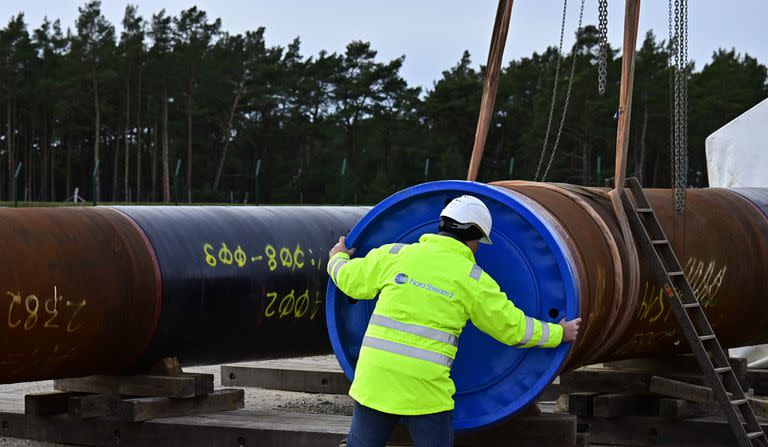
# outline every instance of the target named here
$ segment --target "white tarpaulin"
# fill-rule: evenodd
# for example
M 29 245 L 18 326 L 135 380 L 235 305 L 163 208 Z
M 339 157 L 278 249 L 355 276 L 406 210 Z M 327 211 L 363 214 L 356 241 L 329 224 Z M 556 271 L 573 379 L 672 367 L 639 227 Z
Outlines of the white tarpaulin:
M 768 99 L 766 99 L 710 135 L 705 141 L 709 184 L 710 187 L 768 187 Z
M 768 99 L 766 99 L 710 135 L 706 140 L 706 151 L 709 187 L 768 187 Z M 734 357 L 746 357 L 751 368 L 768 368 L 768 345 L 757 346 L 731 349 L 729 353 Z

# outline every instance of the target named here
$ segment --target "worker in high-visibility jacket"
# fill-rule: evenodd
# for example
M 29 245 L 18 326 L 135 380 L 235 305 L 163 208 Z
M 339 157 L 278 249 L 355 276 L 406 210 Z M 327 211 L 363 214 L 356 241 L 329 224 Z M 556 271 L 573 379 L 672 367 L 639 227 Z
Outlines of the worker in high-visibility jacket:
M 347 447 L 379 447 L 385 445 L 395 425 L 400 421 L 408 428 L 417 447 L 439 447 L 453 445 L 453 434 L 451 420 L 455 387 L 449 373 L 457 351 L 458 339 L 467 321 L 471 320 L 477 328 L 504 343 L 524 348 L 551 348 L 576 339 L 581 319 L 556 324 L 543 322 L 527 316 L 510 301 L 494 280 L 475 263 L 474 254 L 481 243 L 490 244 L 492 220 L 489 210 L 481 200 L 465 195 L 452 200 L 440 214 L 440 234 L 425 234 L 414 244 L 389 244 L 372 250 L 363 258 L 351 259 L 355 249 L 347 249 L 344 236 L 331 250 L 327 271 L 337 287 L 348 296 L 360 300 L 379 298 L 363 339 L 350 396 L 356 401 Z

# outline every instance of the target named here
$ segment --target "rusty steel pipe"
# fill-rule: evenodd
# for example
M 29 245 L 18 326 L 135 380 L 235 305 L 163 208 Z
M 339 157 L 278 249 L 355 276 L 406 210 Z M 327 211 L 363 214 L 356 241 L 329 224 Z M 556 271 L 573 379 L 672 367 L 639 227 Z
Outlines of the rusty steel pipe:
M 481 245 L 475 256 L 477 264 L 497 281 L 501 290 L 528 315 L 547 322 L 583 317 L 582 330 L 577 341 L 551 349 L 522 349 L 503 345 L 469 324 L 463 329 L 451 375 L 456 385 L 454 423 L 456 430 L 478 429 L 500 421 L 528 407 L 561 371 L 593 363 L 636 357 L 657 357 L 690 351 L 647 258 L 631 234 L 625 234 L 613 206 L 616 191 L 567 185 L 511 181 L 488 184 L 458 181 L 441 181 L 414 186 L 385 199 L 363 218 L 348 236 L 360 255 L 375 247 L 392 242 L 413 243 L 425 232 L 436 232 L 439 213 L 446 201 L 467 193 L 483 200 L 493 215 L 492 245 Z M 768 189 L 737 191 L 722 189 L 689 189 L 686 212 L 681 216 L 674 216 L 671 190 L 650 190 L 646 193 L 724 348 L 768 342 Z M 345 373 L 351 378 L 372 309 L 373 303 L 348 304 L 344 294 L 331 284 L 327 301 L 328 323 L 334 350 Z
M 89 374 L 99 370 L 103 372 L 117 372 L 137 361 L 152 339 L 160 312 L 161 298 L 160 272 L 150 243 L 135 223 L 115 210 L 82 208 L 43 208 L 39 209 L 0 209 L 0 251 L 4 254 L 0 270 L 0 338 L 0 382 L 5 383 Z
M 638 246 L 639 259 L 634 260 L 629 256 L 605 189 L 514 181 L 494 183 L 530 197 L 553 213 L 566 230 L 576 256 L 581 288 L 581 315 L 584 320 L 582 336 L 573 347 L 565 369 L 601 362 L 637 357 L 655 357 L 691 351 L 644 253 Z M 648 189 L 646 194 L 714 329 L 724 347 L 744 346 L 768 342 L 768 189 L 735 190 L 710 188 L 688 190 L 686 212 L 679 216 L 672 212 L 672 194 L 670 190 Z M 634 288 L 628 282 L 630 269 L 638 269 L 640 281 Z
M 184 365 L 219 363 L 229 361 L 330 353 L 322 304 L 326 282 L 327 250 L 340 234 L 345 234 L 368 209 L 360 207 L 166 207 L 74 208 L 0 209 L 0 299 L 0 383 L 144 370 L 162 357 L 177 356 Z

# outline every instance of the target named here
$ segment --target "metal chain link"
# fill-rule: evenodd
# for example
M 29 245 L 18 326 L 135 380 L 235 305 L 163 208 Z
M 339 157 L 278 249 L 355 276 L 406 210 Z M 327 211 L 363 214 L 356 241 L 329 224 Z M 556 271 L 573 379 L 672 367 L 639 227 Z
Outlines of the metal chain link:
M 572 62 L 569 81 L 566 95 L 558 131 L 553 147 L 552 152 L 545 171 L 542 177 L 541 182 L 545 181 L 554 159 L 562 134 L 565 122 L 574 80 L 575 76 L 575 70 L 577 58 L 577 54 L 574 49 L 572 56 L 573 57 Z M 582 29 L 583 15 L 585 3 L 585 0 L 581 0 L 579 17 L 577 30 L 577 36 Z
M 607 67 L 608 45 L 608 14 L 607 10 L 608 6 L 608 0 L 599 0 L 598 10 L 599 20 L 599 43 L 598 66 L 598 92 L 601 96 L 605 94 L 607 81 Z
M 674 89 L 673 93 L 674 111 L 674 140 L 672 165 L 673 169 L 672 186 L 674 192 L 675 204 L 675 209 L 677 213 L 677 192 L 676 192 L 679 176 L 679 164 L 677 163 L 680 147 L 680 98 L 679 81 L 680 49 L 681 43 L 680 36 L 680 0 L 675 0 L 674 17 L 674 37 L 675 41 L 674 62 Z
M 688 185 L 689 162 L 688 151 L 688 67 L 689 62 L 688 53 L 688 0 L 682 0 L 683 8 L 682 7 L 683 35 L 681 77 L 681 88 L 682 86 L 681 105 L 682 113 L 681 122 L 681 132 L 682 130 L 680 158 L 679 161 L 681 165 L 681 176 L 679 186 L 681 193 L 680 201 L 678 207 L 681 214 L 685 207 L 685 190 Z
M 674 17 L 674 37 L 670 37 L 670 50 L 672 54 L 671 68 L 673 73 L 673 79 L 671 83 L 673 88 L 670 92 L 672 105 L 671 142 L 672 150 L 672 183 L 675 206 L 675 211 L 678 215 L 683 213 L 686 205 L 686 192 L 688 177 L 688 58 L 688 0 L 675 0 Z M 670 1 L 670 34 L 672 29 L 671 0 Z
M 567 13 L 567 5 L 568 1 L 564 0 L 561 24 L 560 37 L 556 61 L 555 73 L 551 103 L 546 131 L 541 153 L 534 178 L 534 181 L 537 181 L 546 152 L 553 119 L 555 103 L 556 101 L 562 55 L 562 51 Z
M 668 43 L 669 47 L 668 58 L 669 82 L 669 144 L 670 164 L 671 184 L 674 185 L 674 180 L 676 176 L 674 163 L 676 147 L 675 133 L 675 125 L 676 121 L 675 117 L 676 103 L 674 99 L 674 94 L 676 83 L 675 75 L 676 71 L 674 60 L 674 55 L 676 51 L 676 37 L 673 33 L 673 24 L 674 18 L 672 4 L 674 0 L 668 0 Z

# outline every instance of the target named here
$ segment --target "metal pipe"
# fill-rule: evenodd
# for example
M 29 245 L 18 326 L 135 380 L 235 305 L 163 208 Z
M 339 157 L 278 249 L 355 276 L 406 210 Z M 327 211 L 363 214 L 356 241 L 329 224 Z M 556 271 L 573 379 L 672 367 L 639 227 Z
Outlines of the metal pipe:
M 0 253 L 4 254 L 0 267 L 0 383 L 129 371 L 145 368 L 165 356 L 177 356 L 184 365 L 323 353 L 330 352 L 323 309 L 328 249 L 339 235 L 347 232 L 367 210 L 360 207 L 102 207 L 75 208 L 0 209 Z
M 482 246 L 476 254 L 477 263 L 499 283 L 501 289 L 527 314 L 550 323 L 582 316 L 582 332 L 577 342 L 552 349 L 520 349 L 503 345 L 468 324 L 460 337 L 458 353 L 451 374 L 456 386 L 455 429 L 476 429 L 499 421 L 529 406 L 559 372 L 594 363 L 636 357 L 657 357 L 690 351 L 641 249 L 627 245 L 607 190 L 569 185 L 508 181 L 490 185 L 458 181 L 442 181 L 418 185 L 398 193 L 379 204 L 357 224 L 347 239 L 360 255 L 386 242 L 414 243 L 423 232 L 437 231 L 439 213 L 445 201 L 466 193 L 477 196 L 488 205 L 494 218 L 492 245 Z M 685 214 L 675 216 L 671 190 L 649 190 L 645 191 L 724 348 L 768 342 L 768 190 L 689 189 Z M 331 284 L 327 301 L 328 324 L 335 353 L 346 374 L 351 378 L 373 303 L 348 304 L 343 294 Z
M 582 287 L 581 314 L 584 319 L 584 335 L 575 346 L 565 368 L 570 369 L 592 363 L 638 357 L 654 357 L 690 351 L 644 253 L 640 250 L 639 265 L 626 264 L 626 248 L 622 243 L 616 218 L 603 189 L 574 187 L 569 185 L 550 186 L 529 182 L 499 182 L 495 184 L 526 194 L 555 213 L 567 229 L 576 248 L 576 259 L 587 275 L 580 279 Z M 724 347 L 744 346 L 768 341 L 768 286 L 765 275 L 768 271 L 768 219 L 766 215 L 768 190 L 755 189 L 736 192 L 724 189 L 689 189 L 687 200 L 688 209 L 681 217 L 672 212 L 672 190 L 649 189 L 646 193 L 712 325 Z M 639 294 L 634 297 L 620 292 L 631 268 L 639 269 Z M 745 318 L 747 308 L 751 317 Z

